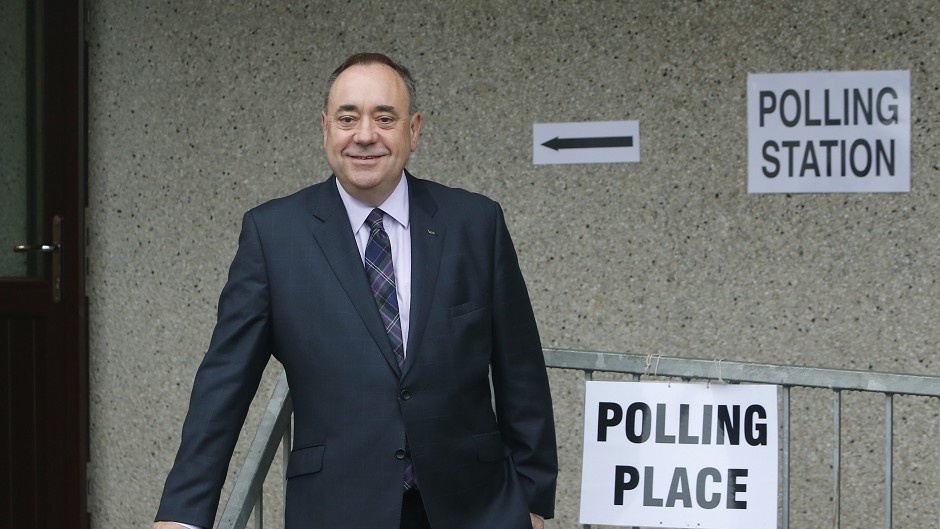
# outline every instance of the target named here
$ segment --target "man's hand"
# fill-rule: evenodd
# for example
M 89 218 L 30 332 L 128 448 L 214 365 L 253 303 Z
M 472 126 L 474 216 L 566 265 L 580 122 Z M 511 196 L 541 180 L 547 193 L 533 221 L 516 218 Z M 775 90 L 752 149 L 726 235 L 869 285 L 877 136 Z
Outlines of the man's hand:
M 171 522 L 160 521 L 154 523 L 152 529 L 183 529 L 184 526 L 177 523 Z
M 533 513 L 530 513 L 531 524 L 533 529 L 544 529 L 544 520 L 538 516 Z

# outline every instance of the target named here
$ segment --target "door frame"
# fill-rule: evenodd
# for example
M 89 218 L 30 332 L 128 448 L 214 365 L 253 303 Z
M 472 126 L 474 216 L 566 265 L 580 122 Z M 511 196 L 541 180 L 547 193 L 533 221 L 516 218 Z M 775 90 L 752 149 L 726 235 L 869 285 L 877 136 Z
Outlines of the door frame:
M 85 214 L 87 206 L 87 44 L 85 32 L 86 9 L 84 0 L 44 0 L 46 7 L 42 16 L 44 30 L 43 41 L 47 49 L 44 59 L 44 74 L 47 80 L 42 88 L 44 102 L 42 139 L 45 153 L 54 152 L 52 156 L 42 155 L 47 183 L 52 173 L 59 184 L 46 187 L 47 212 L 62 211 L 62 290 L 56 319 L 61 328 L 57 334 L 62 360 L 51 360 L 58 366 L 46 366 L 62 387 L 60 395 L 45 403 L 49 408 L 60 408 L 55 421 L 61 424 L 47 426 L 46 448 L 50 450 L 61 444 L 62 469 L 51 468 L 50 481 L 60 476 L 61 482 L 49 488 L 61 498 L 61 517 L 49 527 L 73 527 L 84 529 L 89 527 L 87 470 L 89 458 L 88 367 L 88 299 L 86 295 Z
M 28 359 L 28 372 L 12 368 L 5 383 L 11 393 L 22 384 L 32 390 L 33 423 L 15 421 L 4 435 L 14 447 L 26 447 L 23 459 L 13 452 L 13 481 L 2 488 L 5 496 L 0 504 L 12 508 L 0 518 L 13 519 L 14 502 L 22 497 L 27 504 L 29 524 L 44 528 L 71 527 L 82 529 L 89 528 L 87 470 L 89 453 L 88 374 L 88 315 L 85 285 L 85 211 L 87 204 L 87 50 L 85 38 L 85 0 L 36 0 L 33 4 L 36 73 L 39 80 L 34 95 L 37 112 L 30 117 L 35 126 L 35 148 L 29 155 L 39 161 L 36 177 L 44 183 L 41 190 L 43 241 L 17 241 L 16 243 L 44 243 L 52 239 L 52 216 L 61 216 L 61 301 L 52 303 L 52 288 L 48 269 L 42 278 L 0 278 L 0 319 L 6 318 L 12 328 L 20 321 L 30 321 L 34 329 L 29 346 L 39 353 Z M 15 377 L 35 377 L 27 382 Z M 29 438 L 18 440 L 18 433 Z

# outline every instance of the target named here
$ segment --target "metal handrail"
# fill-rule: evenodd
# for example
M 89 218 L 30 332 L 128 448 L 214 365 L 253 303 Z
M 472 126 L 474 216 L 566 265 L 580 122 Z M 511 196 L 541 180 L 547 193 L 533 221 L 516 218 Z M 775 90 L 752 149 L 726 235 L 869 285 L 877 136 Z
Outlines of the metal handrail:
M 239 472 L 231 493 L 217 525 L 218 529 L 245 529 L 255 506 L 259 506 L 256 513 L 256 528 L 261 529 L 263 522 L 261 503 L 263 485 L 280 443 L 284 442 L 284 468 L 286 469 L 290 448 L 290 427 L 293 408 L 285 373 L 282 371 L 261 419 L 258 429 L 246 456 L 245 463 Z
M 782 387 L 783 427 L 782 451 L 784 460 L 782 478 L 783 529 L 789 528 L 789 449 L 790 387 L 820 388 L 832 390 L 835 426 L 833 491 L 834 527 L 840 527 L 841 459 L 841 392 L 845 390 L 881 393 L 885 395 L 886 438 L 885 443 L 885 528 L 892 528 L 892 502 L 893 396 L 898 395 L 914 395 L 940 398 L 940 377 L 854 370 L 803 367 L 730 361 L 717 358 L 709 360 L 650 355 L 544 348 L 545 366 L 552 368 L 582 370 L 589 381 L 595 372 L 630 374 L 637 380 L 644 376 L 672 377 L 688 380 L 713 380 L 734 383 L 774 384 Z M 292 407 L 285 374 L 281 374 L 217 527 L 221 529 L 245 529 L 254 509 L 257 529 L 262 529 L 261 497 L 263 484 L 280 443 L 284 443 L 284 468 L 290 451 L 290 422 Z M 938 528 L 940 528 L 940 509 L 938 509 Z
M 897 394 L 940 397 L 940 377 L 867 371 L 793 366 L 730 361 L 717 358 L 712 360 L 633 354 L 552 349 L 547 348 L 543 350 L 548 367 L 589 371 L 599 371 L 707 380 L 721 379 L 731 382 L 773 384 L 785 386 L 864 391 Z

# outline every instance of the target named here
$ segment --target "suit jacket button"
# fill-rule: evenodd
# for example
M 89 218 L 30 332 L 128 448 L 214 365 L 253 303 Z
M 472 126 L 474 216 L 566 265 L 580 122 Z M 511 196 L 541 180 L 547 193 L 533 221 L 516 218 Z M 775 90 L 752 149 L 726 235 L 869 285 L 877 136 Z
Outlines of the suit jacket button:
M 411 397 L 411 393 L 407 390 L 402 390 L 400 393 L 400 399 L 406 401 L 410 399 Z
M 406 451 L 403 449 L 397 449 L 395 453 L 395 457 L 400 460 L 401 460 L 405 459 L 406 455 Z

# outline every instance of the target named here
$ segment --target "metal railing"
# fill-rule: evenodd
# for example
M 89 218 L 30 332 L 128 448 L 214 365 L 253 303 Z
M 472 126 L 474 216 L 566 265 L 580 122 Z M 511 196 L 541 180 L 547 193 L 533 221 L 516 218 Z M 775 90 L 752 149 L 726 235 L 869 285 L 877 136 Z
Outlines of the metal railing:
M 832 494 L 833 498 L 833 528 L 841 528 L 841 454 L 842 391 L 857 391 L 884 394 L 885 410 L 885 453 L 884 528 L 892 528 L 894 428 L 894 398 L 897 394 L 940 398 L 940 377 L 850 370 L 815 368 L 716 360 L 707 360 L 647 355 L 553 349 L 545 348 L 544 352 L 546 367 L 582 371 L 587 381 L 597 372 L 627 374 L 638 380 L 645 376 L 742 383 L 774 384 L 780 386 L 782 411 L 780 422 L 782 437 L 781 506 L 781 528 L 789 529 L 790 490 L 790 389 L 796 387 L 826 389 L 832 392 L 834 421 Z M 245 529 L 254 510 L 255 529 L 263 529 L 262 487 L 279 446 L 283 445 L 284 469 L 290 451 L 291 419 L 292 407 L 285 377 L 282 373 L 262 418 L 261 422 L 217 527 L 221 529 Z M 938 490 L 937 528 L 940 529 L 940 490 Z M 940 419 L 938 419 L 938 456 L 940 460 Z
M 283 469 L 286 470 L 291 449 L 291 417 L 293 410 L 285 372 L 282 370 L 268 404 L 263 414 L 253 441 L 246 456 L 244 465 L 239 472 L 231 494 L 217 525 L 217 529 L 245 529 L 254 510 L 256 529 L 263 529 L 263 485 L 280 444 L 283 449 Z

